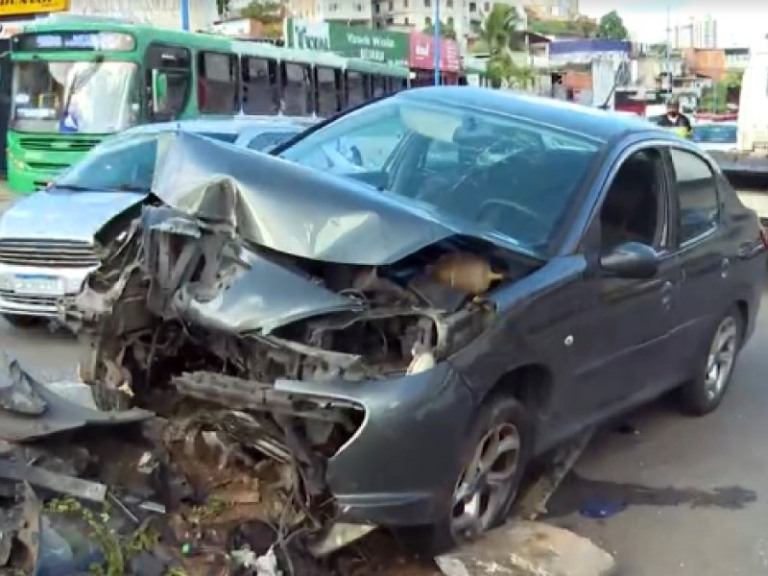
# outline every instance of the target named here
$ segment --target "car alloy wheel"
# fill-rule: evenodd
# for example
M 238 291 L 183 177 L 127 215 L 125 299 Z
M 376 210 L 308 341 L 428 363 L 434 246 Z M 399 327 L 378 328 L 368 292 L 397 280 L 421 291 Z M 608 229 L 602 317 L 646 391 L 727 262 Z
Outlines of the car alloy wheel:
M 505 512 L 517 486 L 518 470 L 520 464 L 521 438 L 517 426 L 508 422 L 503 422 L 492 427 L 481 439 L 477 445 L 470 461 L 462 473 L 453 495 L 453 505 L 451 521 L 451 531 L 457 541 L 471 539 L 491 528 Z
M 743 327 L 742 313 L 738 308 L 734 307 L 719 319 L 708 342 L 703 345 L 695 376 L 683 384 L 680 390 L 681 409 L 687 414 L 697 416 L 708 414 L 718 407 L 724 396 L 732 378 L 741 343 Z
M 733 370 L 738 349 L 739 329 L 737 321 L 733 316 L 729 315 L 722 320 L 717 329 L 711 344 L 707 360 L 704 383 L 704 391 L 708 401 L 714 401 L 723 393 Z

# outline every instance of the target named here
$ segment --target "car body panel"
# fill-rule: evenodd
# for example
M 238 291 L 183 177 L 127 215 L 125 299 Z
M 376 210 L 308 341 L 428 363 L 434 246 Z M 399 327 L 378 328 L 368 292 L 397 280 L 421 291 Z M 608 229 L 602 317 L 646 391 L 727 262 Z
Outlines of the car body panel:
M 513 246 L 513 240 L 438 215 L 427 209 L 380 192 L 364 183 L 310 169 L 267 155 L 256 156 L 244 149 L 223 149 L 217 142 L 192 134 L 180 134 L 168 148 L 163 165 L 158 170 L 153 187 L 154 194 L 167 205 L 184 212 L 214 219 L 235 219 L 239 232 L 248 241 L 295 256 L 329 262 L 382 265 L 394 262 L 426 246 L 455 235 L 473 235 L 486 241 Z M 221 185 L 211 186 L 215 179 L 221 179 Z
M 408 304 L 404 313 L 438 317 L 436 333 L 449 332 L 465 318 L 483 318 L 481 327 L 416 371 L 411 361 L 395 375 L 389 373 L 353 378 L 336 366 L 303 376 L 280 377 L 267 382 L 247 373 L 240 384 L 279 395 L 281 401 L 298 398 L 331 409 L 353 406 L 363 413 L 359 426 L 314 469 L 337 503 L 338 519 L 384 525 L 426 524 L 442 519 L 454 489 L 478 411 L 490 399 L 512 394 L 522 404 L 535 425 L 534 454 L 539 455 L 582 430 L 650 400 L 700 375 L 716 322 L 735 306 L 744 317 L 744 339 L 752 333 L 766 273 L 766 250 L 756 215 L 743 206 L 712 160 L 697 145 L 635 119 L 550 101 L 479 89 L 442 87 L 410 91 L 390 97 L 446 103 L 461 110 L 491 110 L 500 117 L 524 118 L 527 123 L 591 135 L 602 144 L 546 258 L 534 258 L 509 239 L 490 237 L 463 220 L 444 217 L 415 202 L 404 202 L 355 179 L 331 175 L 263 155 L 245 157 L 246 151 L 185 134 L 167 157 L 159 175 L 157 193 L 164 203 L 213 237 L 237 236 L 243 248 L 289 271 L 332 268 L 354 277 L 363 266 L 384 273 L 421 257 L 436 266 L 427 254 L 456 248 L 449 241 L 459 235 L 482 254 L 519 265 L 521 270 L 469 299 L 457 310 Z M 600 209 L 618 169 L 631 153 L 646 148 L 656 151 L 665 233 L 653 241 L 659 270 L 649 278 L 612 277 L 602 265 Z M 708 165 L 719 194 L 719 213 L 715 231 L 680 247 L 680 215 L 677 181 L 670 150 L 690 151 Z M 324 322 L 343 324 L 356 314 L 367 322 L 377 303 L 346 287 L 331 290 L 322 272 L 314 280 L 326 290 L 312 302 L 313 322 L 289 324 L 279 338 L 297 338 L 293 345 L 309 346 L 331 366 L 337 348 L 317 346 L 323 338 L 300 340 Z M 282 344 L 261 323 L 262 302 L 249 306 L 244 296 L 239 300 L 259 318 L 252 335 L 234 320 L 247 313 L 230 314 L 231 321 L 210 331 L 209 351 L 231 336 L 240 344 L 251 339 L 256 350 L 265 342 L 279 349 Z M 89 350 L 117 350 L 112 333 L 96 323 L 91 329 Z M 280 299 L 277 283 L 256 281 L 256 273 L 248 279 L 253 297 Z M 216 398 L 221 371 L 218 363 L 207 374 L 211 384 L 205 398 Z M 88 315 L 84 302 L 96 298 L 93 291 L 72 304 L 73 314 Z M 398 340 L 409 359 L 419 360 L 420 347 Z M 284 414 L 265 400 L 258 408 L 278 417 Z M 170 308 L 154 301 L 146 307 L 161 316 Z M 227 290 L 216 285 L 207 302 L 223 298 Z M 199 318 L 193 321 L 198 339 L 208 326 Z M 340 320 L 327 312 L 338 303 L 345 311 Z M 360 310 L 346 309 L 342 299 L 363 305 Z M 153 285 L 163 287 L 162 274 L 154 274 Z M 305 297 L 303 289 L 293 293 L 297 303 Z M 233 402 L 217 400 L 226 411 Z M 238 352 L 237 360 L 254 356 Z M 133 267 L 122 269 L 128 279 Z M 189 382 L 176 388 L 191 390 Z
M 39 239 L 43 240 L 51 238 L 92 242 L 95 234 L 108 222 L 144 200 L 148 194 L 128 192 L 74 192 L 52 188 L 43 190 L 18 200 L 5 210 L 0 221 L 0 240 L 12 238 Z M 72 216 L 76 209 L 76 217 Z

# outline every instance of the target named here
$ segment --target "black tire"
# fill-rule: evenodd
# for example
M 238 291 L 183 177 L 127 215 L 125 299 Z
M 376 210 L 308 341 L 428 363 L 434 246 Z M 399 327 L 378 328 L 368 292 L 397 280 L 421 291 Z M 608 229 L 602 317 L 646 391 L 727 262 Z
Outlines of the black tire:
M 11 314 L 1 314 L 7 323 L 16 328 L 27 328 L 41 325 L 44 321 L 40 318 L 35 316 L 30 316 Z
M 696 376 L 681 387 L 679 393 L 681 409 L 683 413 L 693 416 L 703 416 L 715 410 L 721 403 L 730 384 L 735 366 L 742 344 L 744 328 L 743 316 L 737 307 L 733 307 L 724 315 L 720 318 L 713 328 L 700 358 Z M 714 352 L 724 344 L 718 344 L 718 340 L 728 339 L 727 347 L 730 355 L 730 362 L 726 367 L 721 363 L 713 364 Z
M 513 428 L 518 432 L 519 446 L 517 453 L 517 464 L 513 474 L 504 483 L 506 487 L 498 492 L 503 495 L 496 498 L 498 505 L 494 513 L 489 514 L 480 531 L 457 534 L 455 529 L 454 520 L 457 509 L 454 502 L 464 471 L 457 471 L 457 491 L 449 495 L 444 505 L 444 517 L 433 525 L 409 529 L 401 532 L 404 537 L 404 543 L 413 551 L 427 555 L 437 555 L 465 542 L 474 540 L 485 532 L 504 523 L 508 516 L 516 498 L 533 450 L 534 430 L 532 421 L 525 407 L 513 398 L 505 395 L 493 395 L 481 406 L 470 432 L 467 443 L 463 448 L 462 469 L 469 466 L 485 437 L 493 430 L 500 427 L 511 430 Z

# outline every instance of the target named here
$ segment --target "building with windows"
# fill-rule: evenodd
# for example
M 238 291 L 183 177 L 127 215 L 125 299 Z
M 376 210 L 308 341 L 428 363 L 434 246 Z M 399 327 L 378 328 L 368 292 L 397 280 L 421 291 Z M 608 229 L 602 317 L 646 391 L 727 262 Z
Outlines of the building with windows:
M 718 47 L 717 20 L 707 15 L 704 19 L 690 18 L 688 22 L 673 26 L 671 39 L 673 47 L 677 49 L 714 49 Z

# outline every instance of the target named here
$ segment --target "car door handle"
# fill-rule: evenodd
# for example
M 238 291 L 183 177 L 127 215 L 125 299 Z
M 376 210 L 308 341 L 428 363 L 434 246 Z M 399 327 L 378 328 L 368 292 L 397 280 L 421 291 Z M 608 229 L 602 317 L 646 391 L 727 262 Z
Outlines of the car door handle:
M 730 266 L 730 261 L 727 257 L 722 259 L 720 267 L 721 275 L 722 278 L 726 278 L 728 275 L 729 270 Z
M 674 284 L 670 281 L 665 281 L 661 288 L 661 302 L 664 309 L 670 309 L 672 302 Z

